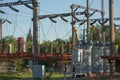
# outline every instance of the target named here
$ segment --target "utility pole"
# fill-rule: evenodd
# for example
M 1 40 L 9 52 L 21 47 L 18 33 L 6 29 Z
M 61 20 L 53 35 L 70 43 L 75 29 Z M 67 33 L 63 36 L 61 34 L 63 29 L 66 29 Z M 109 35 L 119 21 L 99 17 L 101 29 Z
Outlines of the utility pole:
M 110 55 L 113 55 L 114 54 L 114 50 L 115 40 L 114 27 L 114 0 L 109 0 L 109 16 L 110 22 L 109 20 L 110 24 L 109 22 L 110 26 Z M 113 66 L 111 62 L 110 64 L 110 74 L 111 78 L 113 74 Z M 114 63 L 113 62 L 113 64 L 114 64 Z
M 87 0 L 87 42 L 91 41 L 90 40 L 90 30 L 89 32 L 90 26 L 90 11 L 89 13 L 90 9 L 90 0 Z
M 102 13 L 101 11 L 102 19 L 102 24 L 104 20 L 104 0 L 101 0 L 101 5 Z
M 38 16 L 38 0 L 32 0 L 33 8 L 33 39 L 34 53 L 34 59 L 33 64 L 36 65 L 38 64 L 38 61 L 36 57 L 37 57 L 38 53 L 38 19 L 39 21 Z
M 105 15 L 104 10 L 104 0 L 101 0 L 101 5 L 102 13 L 101 11 L 102 21 L 102 27 L 104 27 L 104 13 Z M 102 35 L 103 42 L 105 42 L 105 32 L 103 30 Z
M 0 19 L 0 41 L 2 38 L 2 24 L 6 22 L 8 22 L 9 24 L 13 23 L 6 19 Z
M 2 38 L 2 20 L 0 20 L 0 41 Z
M 33 75 L 35 75 L 34 71 L 35 72 L 36 72 L 36 68 L 34 68 L 35 65 L 38 65 L 37 54 L 38 56 L 38 19 L 39 21 L 38 16 L 38 0 L 32 0 L 33 8 L 33 41 L 34 53 L 33 51 L 34 54 L 33 67 Z M 41 79 L 34 77 L 34 80 L 41 80 Z
M 76 43 L 75 42 L 74 31 L 75 19 L 72 17 L 75 16 L 74 11 L 74 5 L 71 5 L 71 9 L 72 21 L 71 23 L 72 27 L 72 49 L 75 49 L 76 45 L 75 46 Z

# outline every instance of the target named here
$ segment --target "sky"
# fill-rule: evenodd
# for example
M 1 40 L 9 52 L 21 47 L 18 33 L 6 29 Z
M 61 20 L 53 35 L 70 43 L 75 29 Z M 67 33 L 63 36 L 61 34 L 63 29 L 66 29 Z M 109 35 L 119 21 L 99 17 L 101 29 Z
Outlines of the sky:
M 19 12 L 15 12 L 8 7 L 0 7 L 0 10 L 2 10 L 7 13 L 5 14 L 0 14 L 0 18 L 7 19 L 13 23 L 11 24 L 7 23 L 7 22 L 2 25 L 3 31 L 2 30 L 3 37 L 7 36 L 11 36 L 12 35 L 16 37 L 24 37 L 24 39 L 25 39 L 28 33 L 29 29 L 32 29 L 33 31 L 33 24 L 31 20 L 33 16 L 32 11 L 32 10 L 28 8 L 23 5 L 18 5 L 20 6 L 12 6 L 19 10 Z M 44 40 L 50 40 L 50 41 L 54 40 L 58 38 L 64 39 L 68 39 L 71 35 L 71 27 L 70 23 L 71 21 L 71 17 L 66 17 L 66 19 L 70 22 L 65 22 L 59 18 L 56 18 L 57 23 L 55 23 L 51 22 L 48 18 L 40 20 L 39 21 L 39 41 L 42 42 Z M 71 12 L 70 5 L 75 4 L 83 6 L 86 6 L 86 1 L 88 0 L 38 0 L 39 2 L 39 15 L 56 14 L 62 13 L 66 13 Z M 114 16 L 116 17 L 120 17 L 120 0 L 114 0 Z M 101 10 L 101 0 L 90 0 L 90 7 L 92 8 Z M 108 18 L 109 16 L 109 0 L 104 0 L 104 4 L 105 18 Z M 78 21 L 75 25 L 77 27 L 79 27 L 78 32 L 80 34 L 82 34 L 82 32 L 84 25 L 86 28 L 86 24 L 80 26 Z M 101 14 L 99 13 L 95 13 L 92 17 L 91 15 L 91 19 L 100 18 L 101 18 Z M 0 3 L 3 3 L 17 1 L 19 0 L 2 0 L 4 1 L 0 1 Z M 82 19 L 86 19 L 86 17 L 84 16 L 76 16 L 77 18 Z M 84 9 L 79 9 L 76 11 L 84 11 Z M 120 21 L 116 21 L 115 23 L 120 24 Z

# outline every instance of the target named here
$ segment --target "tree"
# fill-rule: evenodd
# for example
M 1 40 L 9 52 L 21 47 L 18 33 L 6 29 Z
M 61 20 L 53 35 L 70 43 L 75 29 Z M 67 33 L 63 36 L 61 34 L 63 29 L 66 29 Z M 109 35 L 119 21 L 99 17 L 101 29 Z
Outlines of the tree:
M 30 28 L 28 34 L 26 38 L 26 42 L 27 42 L 31 41 L 32 43 L 33 39 L 31 32 L 31 30 Z
M 15 39 L 14 36 L 8 36 L 4 37 L 3 38 L 2 40 L 1 38 L 0 44 L 2 45 L 3 39 L 4 41 L 6 45 L 6 47 L 10 44 L 12 44 L 12 52 L 15 53 L 17 48 L 16 49 L 17 43 L 16 37 Z M 3 46 L 1 46 L 1 47 L 2 47 Z
M 99 34 L 103 35 L 101 34 L 105 33 L 105 41 L 109 41 L 110 37 L 109 39 L 109 35 L 110 29 L 109 31 L 109 26 L 107 25 L 102 26 L 98 24 L 95 25 L 97 26 L 92 26 L 90 30 L 92 31 L 90 32 L 93 32 L 92 38 L 93 36 L 92 40 L 93 38 L 93 41 L 99 41 L 100 39 Z
M 27 36 L 26 39 L 27 51 L 27 52 L 32 53 L 32 50 L 33 46 L 32 48 L 33 42 L 33 38 L 31 33 L 31 29 L 30 28 Z
M 116 34 L 115 38 L 115 42 L 118 46 L 118 52 L 120 52 L 120 28 L 118 28 Z
M 48 40 L 49 41 L 43 41 L 40 45 L 40 51 L 41 53 L 50 52 L 50 46 L 52 42 Z M 47 48 L 47 52 L 46 50 Z
M 2 45 L 3 40 L 2 42 L 3 39 L 5 43 L 5 47 L 9 45 L 10 44 L 12 44 L 12 53 L 14 53 L 15 54 L 17 49 L 16 45 L 17 47 L 17 39 L 13 36 L 5 36 L 7 37 L 2 37 L 4 38 L 0 41 Z M 9 67 L 14 68 L 15 68 L 19 71 L 22 71 L 25 67 L 25 63 L 24 65 L 25 61 L 17 59 L 18 60 L 8 60 L 10 59 L 6 60 L 9 64 Z

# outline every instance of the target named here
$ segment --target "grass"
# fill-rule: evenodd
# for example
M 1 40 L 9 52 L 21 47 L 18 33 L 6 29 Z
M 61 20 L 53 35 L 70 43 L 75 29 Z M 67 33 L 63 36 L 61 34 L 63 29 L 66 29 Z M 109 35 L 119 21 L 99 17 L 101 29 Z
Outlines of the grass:
M 14 74 L 16 73 L 12 74 L 8 73 L 10 74 L 0 74 L 0 80 L 33 80 L 32 73 L 20 73 Z M 53 73 L 49 79 L 50 80 L 55 80 L 56 78 L 60 78 L 65 76 L 61 73 Z M 45 74 L 48 75 L 49 75 L 49 73 Z M 42 79 L 45 80 L 47 79 Z
M 25 74 L 20 73 L 14 74 L 16 73 L 12 74 L 8 73 L 10 74 L 0 74 L 0 80 L 28 80 L 32 79 L 32 74 L 28 73 L 23 73 Z

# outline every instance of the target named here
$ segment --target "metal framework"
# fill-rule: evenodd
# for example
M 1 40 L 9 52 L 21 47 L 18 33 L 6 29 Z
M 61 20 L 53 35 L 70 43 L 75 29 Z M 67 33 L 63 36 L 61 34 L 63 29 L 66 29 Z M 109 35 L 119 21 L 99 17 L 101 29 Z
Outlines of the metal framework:
M 65 17 L 72 16 L 72 13 L 61 13 L 59 14 L 55 14 L 45 15 L 41 15 L 40 14 L 39 19 L 49 18 L 53 18 L 60 17 L 60 16 Z M 86 10 L 83 12 L 75 12 L 78 8 L 87 9 L 86 7 L 78 5 L 72 4 L 72 6 L 77 7 L 74 11 L 74 15 L 85 15 L 86 14 Z M 91 11 L 94 11 L 94 13 L 97 12 L 103 12 L 100 10 L 90 8 Z
M 24 52 L 22 53 L 10 53 L 12 54 L 6 53 L 1 53 L 0 55 L 0 59 L 20 59 L 33 60 L 36 58 L 38 60 L 42 60 L 47 62 L 51 62 L 55 60 L 61 61 L 65 63 L 70 62 L 71 62 L 72 56 L 72 55 L 68 53 L 62 54 L 61 53 L 53 54 L 49 53 L 39 54 L 36 56 L 33 55 L 35 54 Z
M 118 60 L 116 59 L 120 60 L 120 55 L 119 54 L 115 54 L 115 55 L 103 56 L 101 56 L 102 59 L 113 60 Z
M 30 0 L 23 1 L 19 0 L 20 1 L 14 2 L 4 3 L 0 3 L 0 7 L 1 7 L 14 6 L 19 5 L 30 4 L 33 2 Z
M 76 7 L 75 11 L 79 8 L 83 9 L 87 9 L 88 8 L 80 5 L 72 4 L 72 5 Z M 104 11 L 101 10 L 90 8 L 91 11 L 100 12 L 100 13 Z
M 73 15 L 70 13 L 59 13 L 61 14 L 56 14 L 44 15 L 39 15 L 39 19 L 50 18 L 48 17 L 54 18 L 62 16 L 63 17 L 67 17 Z M 84 15 L 86 13 L 84 12 L 75 12 L 75 15 Z
M 98 21 L 102 21 L 102 18 L 98 18 L 96 19 L 90 19 L 91 22 L 97 20 Z M 115 21 L 120 20 L 120 17 L 114 17 L 114 19 Z M 81 19 L 80 22 L 86 21 L 88 19 Z M 109 18 L 104 18 L 104 21 L 109 20 Z

